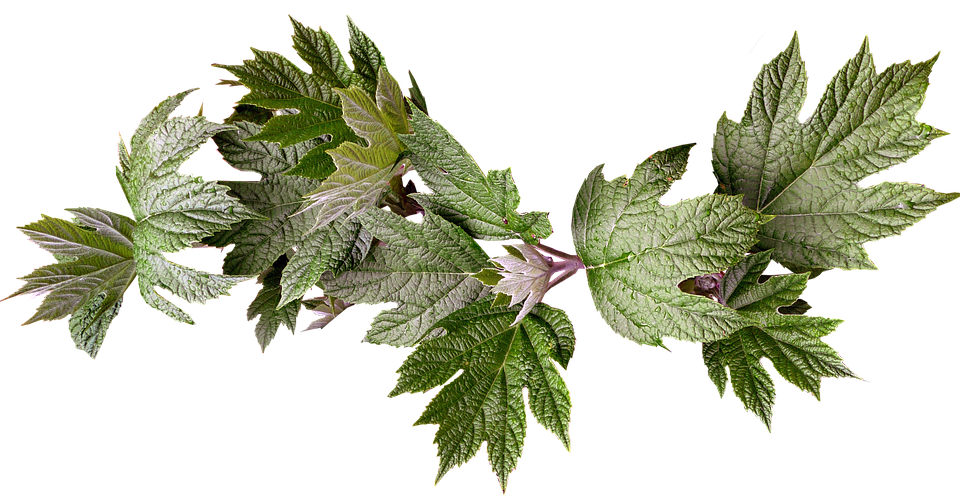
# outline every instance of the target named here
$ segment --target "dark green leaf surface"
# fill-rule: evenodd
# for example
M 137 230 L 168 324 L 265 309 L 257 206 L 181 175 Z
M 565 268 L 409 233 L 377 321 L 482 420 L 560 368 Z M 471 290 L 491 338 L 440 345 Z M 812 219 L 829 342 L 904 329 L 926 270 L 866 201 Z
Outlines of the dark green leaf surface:
M 755 323 L 754 325 L 737 331 L 727 338 L 703 344 L 703 357 L 710 376 L 722 396 L 728 379 L 726 371 L 728 367 L 734 392 L 748 410 L 754 412 L 770 429 L 775 395 L 773 382 L 761 363 L 762 358 L 768 358 L 780 375 L 799 388 L 812 394 L 819 400 L 821 378 L 826 377 L 855 377 L 832 348 L 821 341 L 823 337 L 834 331 L 841 321 L 827 318 L 788 314 L 778 311 L 781 307 L 788 308 L 796 302 L 806 285 L 808 274 L 796 274 L 767 277 L 760 276 L 771 260 L 772 250 L 748 256 L 724 274 L 721 286 L 721 300 Z
M 336 44 L 328 33 L 311 29 L 291 18 L 294 29 L 294 46 L 301 58 L 309 64 L 313 72 L 307 73 L 279 54 L 253 49 L 254 59 L 244 61 L 243 65 L 215 65 L 231 72 L 250 92 L 238 102 L 272 110 L 295 109 L 297 114 L 279 115 L 271 118 L 257 135 L 246 139 L 275 142 L 284 147 L 323 137 L 306 153 L 299 157 L 299 164 L 288 173 L 314 179 L 324 179 L 336 169 L 333 162 L 326 152 L 345 142 L 355 141 L 356 137 L 343 120 L 339 97 L 332 89 L 348 87 L 356 78 L 346 65 Z
M 281 296 L 281 273 L 287 262 L 286 256 L 282 256 L 261 276 L 262 288 L 248 307 L 246 319 L 251 320 L 259 316 L 255 329 L 256 336 L 263 352 L 276 334 L 281 324 L 294 332 L 297 318 L 301 305 L 298 299 L 286 304 L 280 304 Z
M 350 35 L 350 48 L 349 52 L 355 69 L 349 84 L 361 87 L 368 95 L 373 95 L 378 85 L 378 77 L 381 70 L 386 70 L 386 64 L 384 58 L 372 40 L 355 25 L 352 19 L 348 17 L 348 27 Z
M 474 456 L 482 443 L 486 442 L 489 461 L 505 491 L 509 475 L 521 455 L 526 428 L 523 389 L 527 389 L 531 411 L 538 422 L 556 435 L 569 451 L 569 425 L 571 403 L 569 393 L 552 361 L 565 365 L 573 351 L 572 325 L 561 311 L 539 304 L 518 324 L 513 323 L 520 311 L 519 307 L 493 307 L 490 296 L 448 316 L 435 325 L 447 331 L 441 336 L 420 344 L 398 371 L 401 375 L 391 396 L 409 392 L 422 392 L 444 384 L 415 425 L 439 424 L 435 439 L 440 461 L 437 481 L 453 467 L 461 465 Z M 464 372 L 450 383 L 446 384 L 461 368 Z M 548 319 L 540 316 L 541 308 L 549 314 Z

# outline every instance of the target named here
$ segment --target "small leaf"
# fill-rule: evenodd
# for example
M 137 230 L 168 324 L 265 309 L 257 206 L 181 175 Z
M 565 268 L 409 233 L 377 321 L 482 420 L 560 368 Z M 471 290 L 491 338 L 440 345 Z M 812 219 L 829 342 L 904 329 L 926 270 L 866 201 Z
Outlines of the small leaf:
M 297 317 L 300 309 L 300 300 L 295 300 L 285 305 L 280 304 L 281 294 L 281 288 L 280 284 L 281 272 L 287 263 L 287 256 L 281 256 L 262 276 L 262 288 L 248 307 L 246 319 L 251 320 L 260 316 L 254 330 L 262 352 L 276 335 L 280 325 L 284 325 L 293 332 L 295 330 Z
M 325 295 L 321 297 L 306 300 L 302 300 L 303 306 L 308 310 L 316 314 L 319 318 L 311 323 L 305 330 L 322 329 L 327 325 L 345 310 L 355 304 L 334 297 Z
M 530 245 L 524 244 L 510 247 L 522 256 L 518 256 L 513 253 L 507 256 L 491 259 L 503 269 L 502 277 L 492 288 L 492 292 L 511 295 L 510 306 L 516 305 L 523 301 L 523 306 L 517 317 L 515 324 L 519 323 L 543 298 L 548 290 L 550 278 L 553 273 L 551 269 L 552 264 L 537 249 Z

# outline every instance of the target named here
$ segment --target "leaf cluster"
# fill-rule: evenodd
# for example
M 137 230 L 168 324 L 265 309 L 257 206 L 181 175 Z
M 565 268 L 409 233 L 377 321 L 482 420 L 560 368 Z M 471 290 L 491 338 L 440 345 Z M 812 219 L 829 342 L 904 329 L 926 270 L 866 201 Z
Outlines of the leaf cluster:
M 407 98 L 372 40 L 348 19 L 350 68 L 330 34 L 292 20 L 294 48 L 309 72 L 279 54 L 253 49 L 254 57 L 238 65 L 215 64 L 237 78 L 223 81 L 249 90 L 222 125 L 201 117 L 169 117 L 190 91 L 166 99 L 145 117 L 127 145 L 120 141 L 117 177 L 131 208 L 131 217 L 92 208 L 71 209 L 73 221 L 46 217 L 19 229 L 57 260 L 24 276 L 25 285 L 12 295 L 46 295 L 30 322 L 66 318 L 76 346 L 95 357 L 132 281 L 136 280 L 145 302 L 179 322 L 194 323 L 187 314 L 155 291 L 157 287 L 191 303 L 224 295 L 236 283 L 255 277 L 261 288 L 246 311 L 262 352 L 283 326 L 295 332 L 301 308 L 318 315 L 306 330 L 330 327 L 338 315 L 358 304 L 394 303 L 372 320 L 364 341 L 413 348 L 390 396 L 439 389 L 416 424 L 435 424 L 440 465 L 437 478 L 474 457 L 482 444 L 503 490 L 521 455 L 527 426 L 527 410 L 569 450 L 571 397 L 559 370 L 568 366 L 575 347 L 573 325 L 563 311 L 543 303 L 549 289 L 583 270 L 596 309 L 614 332 L 639 344 L 666 348 L 669 339 L 700 343 L 707 374 L 722 396 L 729 382 L 736 397 L 770 429 L 775 389 L 766 361 L 787 381 L 819 399 L 822 377 L 857 377 L 822 339 L 837 329 L 840 320 L 806 315 L 811 306 L 800 298 L 810 279 L 829 269 L 873 269 L 862 243 L 898 233 L 957 196 L 909 183 L 886 183 L 863 189 L 858 181 L 910 158 L 945 133 L 916 120 L 934 61 L 897 64 L 877 74 L 866 42 L 834 78 L 812 116 L 803 123 L 797 117 L 806 96 L 806 75 L 797 37 L 759 73 L 740 123 L 721 116 L 713 143 L 716 192 L 665 206 L 660 199 L 686 171 L 692 143 L 658 151 L 638 165 L 631 175 L 607 180 L 600 165 L 588 173 L 575 199 L 571 227 L 575 255 L 542 244 L 554 232 L 546 212 L 519 212 L 520 192 L 509 169 L 484 172 L 459 142 L 427 113 L 426 99 L 413 76 Z M 259 180 L 211 182 L 177 172 L 181 164 L 210 138 L 227 164 L 237 170 L 258 173 Z M 228 248 L 221 274 L 206 273 L 167 261 L 165 254 L 200 245 Z M 490 257 L 476 240 L 516 240 L 502 256 Z M 794 273 L 764 274 L 772 260 Z M 413 170 L 421 186 L 403 177 Z

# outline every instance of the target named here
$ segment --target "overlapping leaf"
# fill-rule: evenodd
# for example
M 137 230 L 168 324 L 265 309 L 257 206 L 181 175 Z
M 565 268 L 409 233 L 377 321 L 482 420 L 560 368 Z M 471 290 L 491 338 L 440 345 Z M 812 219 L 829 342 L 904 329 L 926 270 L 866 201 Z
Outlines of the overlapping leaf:
M 73 222 L 44 216 L 41 220 L 18 228 L 57 259 L 57 263 L 39 268 L 22 278 L 26 284 L 7 298 L 23 294 L 41 294 L 46 295 L 34 315 L 24 325 L 41 320 L 55 320 L 71 315 L 70 330 L 77 347 L 95 358 L 110 323 L 119 309 L 123 294 L 136 277 L 133 240 L 134 220 L 118 214 L 93 208 L 69 209 L 76 216 Z
M 386 72 L 385 68 L 381 68 L 375 98 L 371 98 L 364 90 L 357 86 L 335 90 L 340 97 L 343 107 L 343 118 L 352 130 L 367 143 L 363 146 L 352 142 L 346 142 L 328 152 L 338 169 L 323 181 L 319 188 L 309 194 L 301 210 L 315 216 L 315 227 L 320 228 L 342 217 L 346 220 L 350 220 L 366 210 L 379 208 L 381 201 L 391 188 L 390 182 L 396 176 L 402 175 L 403 165 L 401 158 L 402 145 L 396 135 L 408 132 L 404 98 L 397 82 Z
M 755 322 L 752 326 L 737 331 L 725 339 L 703 344 L 703 357 L 710 376 L 722 397 L 728 380 L 727 368 L 735 395 L 770 428 L 775 392 L 772 380 L 761 364 L 761 358 L 768 358 L 780 374 L 791 383 L 819 398 L 820 382 L 823 377 L 855 377 L 832 348 L 821 341 L 823 337 L 834 331 L 841 320 L 785 314 L 777 310 L 793 305 L 806 286 L 808 273 L 768 277 L 760 276 L 771 260 L 772 250 L 748 256 L 723 275 L 719 300 Z
M 170 262 L 161 253 L 179 251 L 218 231 L 230 229 L 232 224 L 258 216 L 229 195 L 227 186 L 178 173 L 179 166 L 209 138 L 232 126 L 212 123 L 199 116 L 167 118 L 191 90 L 171 97 L 160 104 L 143 120 L 131 139 L 129 153 L 121 141 L 119 148 L 121 166 L 117 168 L 117 176 L 135 217 L 136 224 L 132 231 L 133 251 L 141 294 L 148 304 L 181 322 L 193 323 L 189 316 L 157 293 L 153 287 L 161 287 L 190 302 L 204 301 L 225 294 L 230 287 L 247 278 L 206 273 Z
M 268 269 L 280 257 L 295 250 L 282 270 L 282 297 L 277 303 L 283 307 L 302 297 L 319 279 L 324 272 L 331 271 L 336 274 L 353 267 L 365 256 L 371 241 L 369 234 L 357 222 L 340 219 L 310 232 L 316 216 L 312 211 L 294 215 L 302 204 L 303 196 L 320 186 L 320 181 L 284 174 L 295 167 L 299 158 L 311 148 L 311 141 L 284 148 L 272 143 L 243 140 L 258 133 L 260 126 L 247 122 L 238 122 L 238 131 L 223 131 L 214 137 L 225 160 L 239 170 L 259 172 L 262 176 L 259 181 L 222 181 L 242 203 L 262 217 L 237 223 L 232 230 L 219 233 L 204 240 L 208 244 L 221 247 L 235 244 L 224 260 L 224 273 L 233 275 L 256 274 Z
M 255 334 L 262 350 L 273 340 L 281 324 L 294 332 L 301 304 L 299 299 L 286 304 L 280 304 L 281 294 L 280 280 L 282 271 L 288 260 L 284 254 L 261 275 L 262 288 L 248 308 L 247 313 L 247 319 L 251 320 L 259 316 L 255 329 Z
M 573 234 L 577 253 L 586 266 L 587 277 L 596 307 L 610 326 L 618 333 L 641 344 L 662 345 L 662 336 L 692 341 L 709 341 L 721 338 L 745 326 L 747 321 L 733 310 L 706 298 L 685 293 L 678 288 L 679 282 L 694 276 L 722 271 L 739 261 L 756 240 L 758 215 L 741 205 L 740 198 L 720 195 L 706 195 L 665 207 L 658 202 L 672 182 L 680 177 L 685 169 L 691 145 L 684 145 L 656 153 L 637 167 L 631 178 L 621 177 L 608 182 L 602 176 L 602 166 L 597 167 L 588 175 L 577 197 L 573 214 Z
M 718 192 L 743 195 L 743 205 L 775 218 L 760 227 L 758 249 L 773 249 L 773 259 L 796 272 L 834 268 L 858 269 L 875 268 L 862 245 L 866 242 L 899 233 L 939 206 L 956 198 L 958 194 L 941 194 L 919 185 L 906 183 L 884 183 L 867 188 L 857 186 L 858 181 L 916 155 L 934 139 L 947 134 L 914 119 L 924 99 L 930 73 L 937 57 L 915 65 L 908 62 L 894 65 L 877 75 L 866 39 L 858 54 L 835 75 L 813 115 L 803 124 L 796 119 L 806 96 L 806 72 L 799 53 L 799 39 L 795 36 L 786 50 L 763 68 L 754 85 L 749 104 L 739 124 L 723 116 L 719 121 L 713 149 L 713 166 L 719 182 Z
M 541 302 L 549 287 L 550 278 L 553 273 L 551 269 L 551 264 L 544 255 L 531 245 L 522 245 L 506 246 L 509 255 L 491 259 L 503 269 L 491 290 L 495 293 L 511 296 L 509 305 L 513 306 L 523 302 L 523 306 L 517 316 L 517 320 L 514 324 L 519 323 L 537 304 Z
M 526 428 L 523 389 L 527 389 L 531 412 L 539 423 L 555 434 L 568 450 L 570 443 L 568 428 L 571 404 L 569 393 L 553 362 L 565 367 L 573 353 L 574 339 L 572 327 L 564 312 L 539 304 L 518 324 L 513 323 L 520 311 L 519 307 L 492 306 L 491 296 L 449 315 L 434 325 L 445 330 L 445 334 L 420 344 L 398 371 L 401 375 L 391 396 L 409 392 L 421 392 L 445 384 L 415 424 L 439 424 L 435 439 L 440 459 L 437 481 L 452 468 L 463 464 L 475 455 L 482 443 L 486 442 L 489 461 L 505 491 L 510 472 L 515 468 L 522 451 Z M 448 384 L 449 380 L 461 369 L 462 374 Z
M 336 169 L 326 152 L 338 147 L 341 143 L 355 141 L 356 136 L 343 120 L 339 97 L 333 88 L 345 88 L 353 84 L 361 85 L 371 95 L 376 84 L 376 76 L 381 67 L 385 67 L 382 55 L 370 39 L 349 20 L 351 53 L 357 72 L 350 70 L 331 36 L 325 31 L 312 29 L 291 18 L 294 29 L 294 47 L 299 55 L 310 67 L 313 72 L 307 73 L 279 54 L 253 49 L 255 59 L 244 61 L 243 65 L 215 65 L 231 72 L 250 92 L 238 102 L 268 109 L 296 109 L 296 114 L 277 116 L 269 120 L 260 132 L 247 139 L 275 142 L 285 147 L 317 138 L 324 138 L 300 158 L 300 163 L 288 173 L 315 179 L 324 179 Z
M 533 245 L 552 234 L 552 228 L 545 212 L 517 213 L 520 196 L 509 169 L 490 171 L 486 176 L 467 151 L 439 124 L 417 108 L 412 108 L 411 124 L 414 134 L 400 137 L 412 154 L 410 158 L 413 167 L 432 192 L 431 194 L 417 194 L 413 196 L 423 207 L 458 225 L 476 239 L 501 240 L 517 238 Z
M 426 213 L 421 224 L 409 221 L 393 213 L 373 208 L 360 215 L 359 220 L 380 243 L 373 246 L 360 265 L 335 277 L 328 275 L 320 279 L 325 293 L 353 303 L 371 303 L 398 302 L 397 308 L 383 311 L 376 317 L 365 339 L 371 342 L 399 346 L 412 346 L 427 337 L 438 321 L 455 311 L 466 306 L 487 294 L 490 290 L 471 275 L 491 265 L 487 256 L 471 237 L 458 227 L 431 213 Z
M 355 304 L 327 295 L 302 301 L 303 307 L 314 313 L 318 318 L 309 324 L 305 330 L 321 329 L 332 322 L 335 318 L 348 308 Z

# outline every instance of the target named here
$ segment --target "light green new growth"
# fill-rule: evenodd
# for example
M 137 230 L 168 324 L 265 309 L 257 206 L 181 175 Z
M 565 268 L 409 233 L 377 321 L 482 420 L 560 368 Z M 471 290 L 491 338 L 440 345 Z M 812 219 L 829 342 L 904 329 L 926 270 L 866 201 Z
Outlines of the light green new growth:
M 776 218 L 760 226 L 758 249 L 773 249 L 773 259 L 795 272 L 820 271 L 832 268 L 875 269 L 862 245 L 866 242 L 899 233 L 939 206 L 960 196 L 956 193 L 942 194 L 913 183 L 884 183 L 864 189 L 856 185 L 860 180 L 915 156 L 933 140 L 947 133 L 915 120 L 928 84 L 928 77 L 937 57 L 918 64 L 903 63 L 894 65 L 877 75 L 866 39 L 857 55 L 835 75 L 813 115 L 803 124 L 796 119 L 806 96 L 807 79 L 796 34 L 787 49 L 761 70 L 740 124 L 721 116 L 713 147 L 713 165 L 719 182 L 718 193 L 742 195 L 745 206 Z
M 309 194 L 300 212 L 310 212 L 315 218 L 314 228 L 321 228 L 339 218 L 350 220 L 366 210 L 379 208 L 381 201 L 391 188 L 390 181 L 404 172 L 404 163 L 401 159 L 402 145 L 396 135 L 409 132 L 403 94 L 398 84 L 385 69 L 381 67 L 374 100 L 361 88 L 356 86 L 336 90 L 343 106 L 343 118 L 349 127 L 366 142 L 364 146 L 351 142 L 345 142 L 335 149 L 327 151 L 338 169 L 324 180 L 319 188 Z

